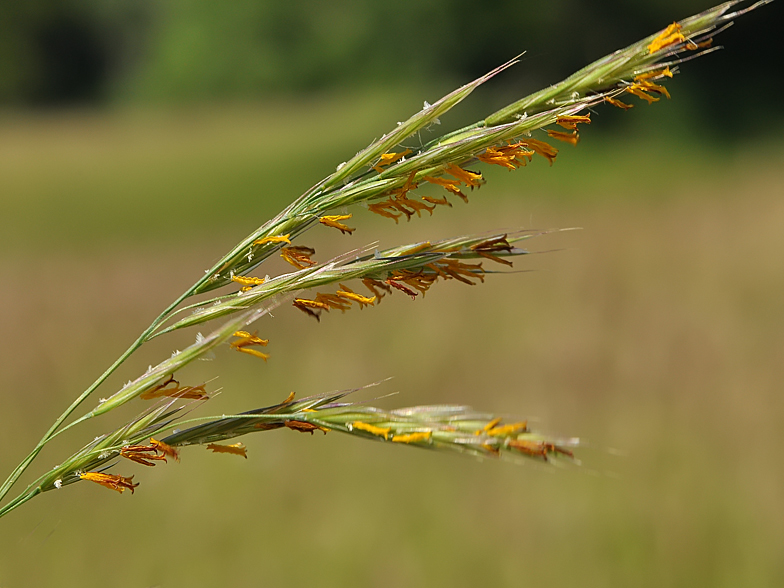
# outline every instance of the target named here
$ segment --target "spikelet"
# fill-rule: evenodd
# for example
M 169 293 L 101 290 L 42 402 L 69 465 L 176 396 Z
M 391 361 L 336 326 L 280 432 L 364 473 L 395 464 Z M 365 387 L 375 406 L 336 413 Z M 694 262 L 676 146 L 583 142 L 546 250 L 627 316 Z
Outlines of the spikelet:
M 91 481 L 110 489 L 122 493 L 127 489 L 134 493 L 135 488 L 139 486 L 139 483 L 132 483 L 133 476 L 125 477 L 119 475 L 115 475 L 96 472 L 89 472 L 79 475 L 80 479 Z
M 269 357 L 257 349 L 268 342 L 242 329 L 275 306 L 273 296 L 282 300 L 300 290 L 339 283 L 336 294 L 317 293 L 314 298 L 295 298 L 293 306 L 318 319 L 321 312 L 369 306 L 396 290 L 417 299 L 439 280 L 455 280 L 471 286 L 485 280 L 483 264 L 466 262 L 478 258 L 509 265 L 509 257 L 526 253 L 513 247 L 506 236 L 454 239 L 448 244 L 422 244 L 390 253 L 320 264 L 311 259 L 311 248 L 291 245 L 291 238 L 319 223 L 350 235 L 355 229 L 342 223 L 353 215 L 326 213 L 362 203 L 372 212 L 394 220 L 432 215 L 437 206 L 452 206 L 448 198 L 455 195 L 468 203 L 467 191 L 484 183 L 482 173 L 466 166 L 497 165 L 513 171 L 528 164 L 536 154 L 553 163 L 559 150 L 531 136 L 536 133 L 573 144 L 579 142 L 578 124 L 591 124 L 588 110 L 604 102 L 626 110 L 632 107 L 618 98 L 626 92 L 652 104 L 671 94 L 659 81 L 672 77 L 681 53 L 712 47 L 713 37 L 731 19 L 766 3 L 762 1 L 734 14 L 729 11 L 737 2 L 728 2 L 695 16 L 673 24 L 652 36 L 597 61 L 563 81 L 517 101 L 471 125 L 439 137 L 415 150 L 399 147 L 472 93 L 477 87 L 517 61 L 511 61 L 429 105 L 360 152 L 229 251 L 149 326 L 124 355 L 67 409 L 28 457 L 0 487 L 0 502 L 41 450 L 73 413 L 130 355 L 151 339 L 182 328 L 229 316 L 224 325 L 148 370 L 68 426 L 104 414 L 137 398 L 161 401 L 109 435 L 101 436 L 40 478 L 30 492 L 0 506 L 0 517 L 39 493 L 85 479 L 121 493 L 139 486 L 130 478 L 94 470 L 118 456 L 149 467 L 176 455 L 179 444 L 201 443 L 213 451 L 247 456 L 244 446 L 212 443 L 235 435 L 284 427 L 305 432 L 335 430 L 381 441 L 438 449 L 453 449 L 479 455 L 513 454 L 547 460 L 572 455 L 567 443 L 559 443 L 530 432 L 524 420 L 505 425 L 496 417 L 475 414 L 462 407 L 416 407 L 399 411 L 385 411 L 363 405 L 308 399 L 268 407 L 265 413 L 223 418 L 143 445 L 143 440 L 170 427 L 182 407 L 172 407 L 174 401 L 207 399 L 205 385 L 182 387 L 172 374 L 234 336 L 230 348 L 265 359 Z M 298 271 L 269 280 L 246 275 L 278 249 Z M 241 292 L 214 298 L 203 306 L 179 304 L 189 298 L 233 283 L 241 285 Z M 341 282 L 351 279 L 361 280 L 374 296 L 359 295 Z M 447 195 L 413 196 L 421 183 L 440 187 Z

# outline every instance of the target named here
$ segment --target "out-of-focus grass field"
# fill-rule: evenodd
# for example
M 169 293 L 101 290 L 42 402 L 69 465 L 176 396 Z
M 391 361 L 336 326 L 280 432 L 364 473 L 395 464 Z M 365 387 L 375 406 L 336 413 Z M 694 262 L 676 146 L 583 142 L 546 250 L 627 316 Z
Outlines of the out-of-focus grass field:
M 771 144 L 723 145 L 673 137 L 670 105 L 640 106 L 625 115 L 639 121 L 615 137 L 587 127 L 579 148 L 565 147 L 552 169 L 541 159 L 515 173 L 486 169 L 489 182 L 464 204 L 400 225 L 356 209 L 351 238 L 319 226 L 302 238 L 323 258 L 379 240 L 381 247 L 497 228 L 581 226 L 584 230 L 529 240 L 530 249 L 553 252 L 520 259 L 515 268 L 538 271 L 489 277 L 484 286 L 438 283 L 423 300 L 394 295 L 375 308 L 325 316 L 320 324 L 285 306 L 255 326 L 270 340 L 268 365 L 225 349 L 179 375 L 191 383 L 220 376 L 210 386 L 224 389 L 202 414 L 218 414 L 276 403 L 293 390 L 302 395 L 395 379 L 359 397 L 401 392 L 378 402 L 386 407 L 449 402 L 530 418 L 540 430 L 585 439 L 581 466 L 563 469 L 489 462 L 367 442 L 333 433 L 323 437 L 277 431 L 246 437 L 248 461 L 195 448 L 183 451 L 182 462 L 154 468 L 120 464 L 142 484 L 133 497 L 84 483 L 45 494 L 0 521 L 0 587 L 177 586 L 781 586 L 784 582 L 784 443 L 782 382 L 784 378 L 784 152 Z M 159 311 L 229 247 L 367 142 L 419 107 L 419 99 L 363 97 L 180 112 L 68 113 L 14 118 L 0 123 L 0 444 L 3 475 L 17 463 L 66 405 L 116 357 Z M 152 344 L 110 380 L 104 395 L 194 337 L 191 332 Z M 50 467 L 73 448 L 121 422 L 116 415 L 64 437 L 40 458 L 39 468 Z M 271 260 L 269 274 L 285 269 Z

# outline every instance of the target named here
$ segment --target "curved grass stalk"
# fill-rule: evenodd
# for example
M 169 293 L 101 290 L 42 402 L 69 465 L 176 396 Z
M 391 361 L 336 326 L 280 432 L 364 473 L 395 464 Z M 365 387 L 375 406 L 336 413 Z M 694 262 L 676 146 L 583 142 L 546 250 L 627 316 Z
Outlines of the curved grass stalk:
M 192 293 L 193 288 L 183 294 L 164 310 L 151 324 L 111 366 L 97 379 L 59 416 L 34 448 L 12 472 L 0 487 L 0 503 L 19 478 L 38 455 L 43 448 L 54 436 L 60 427 L 80 405 L 146 341 L 149 334 L 153 332 L 183 300 L 189 297 Z
M 252 322 L 273 308 L 269 306 L 245 313 L 208 336 L 201 339 L 178 354 L 162 362 L 126 386 L 108 399 L 99 403 L 93 410 L 61 429 L 58 428 L 70 414 L 94 391 L 98 384 L 94 384 L 77 399 L 58 419 L 34 449 L 12 473 L 0 489 L 0 499 L 5 496 L 17 480 L 46 444 L 59 434 L 86 420 L 96 417 L 122 405 L 155 386 L 169 374 L 193 361 L 211 349 L 229 339 L 234 332 Z M 141 345 L 149 334 L 149 328 L 115 363 L 111 368 L 104 373 L 98 383 L 104 380 L 136 349 Z
M 62 463 L 43 475 L 33 482 L 18 496 L 0 509 L 0 517 L 40 494 L 53 489 L 58 489 L 81 480 L 81 474 L 100 467 L 104 464 L 120 456 L 123 447 L 136 445 L 145 439 L 163 430 L 173 422 L 173 418 L 183 407 L 171 408 L 176 400 L 170 400 L 157 407 L 147 410 L 127 424 L 111 433 L 98 437 Z
M 354 230 L 341 222 L 351 215 L 327 215 L 331 211 L 361 203 L 373 212 L 395 220 L 432 211 L 437 205 L 452 206 L 446 197 L 423 196 L 416 200 L 408 196 L 421 185 L 433 184 L 467 201 L 462 189 L 478 187 L 483 181 L 482 174 L 462 167 L 469 164 L 494 164 L 514 169 L 527 164 L 536 153 L 552 163 L 559 151 L 543 141 L 530 137 L 533 132 L 575 145 L 578 140 L 577 123 L 590 124 L 586 110 L 603 102 L 626 109 L 632 107 L 618 99 L 628 93 L 650 103 L 670 94 L 659 82 L 676 74 L 678 64 L 711 51 L 712 36 L 728 27 L 732 19 L 771 1 L 762 0 L 741 11 L 729 12 L 743 0 L 734 0 L 673 24 L 661 31 L 593 63 L 559 83 L 521 99 L 467 127 L 439 137 L 416 151 L 389 152 L 421 129 L 427 127 L 473 92 L 476 88 L 517 61 L 511 61 L 426 107 L 360 152 L 239 243 L 157 317 L 126 351 L 57 418 L 35 447 L 0 486 L 0 503 L 50 440 L 87 419 L 94 418 L 158 387 L 175 371 L 231 337 L 265 311 L 265 305 L 278 303 L 297 291 L 351 279 L 361 279 L 374 296 L 364 296 L 344 287 L 335 294 L 322 294 L 322 299 L 295 299 L 294 306 L 319 319 L 319 311 L 367 305 L 395 289 L 415 297 L 439 279 L 453 279 L 468 283 L 483 279 L 485 271 L 480 264 L 466 264 L 460 260 L 479 257 L 506 264 L 505 257 L 526 253 L 513 247 L 505 235 L 477 242 L 476 237 L 453 240 L 450 244 L 418 244 L 348 261 L 340 260 L 320 265 L 310 261 L 309 248 L 283 248 L 305 231 L 320 224 L 351 234 Z M 179 355 L 163 361 L 86 414 L 66 425 L 66 421 L 132 354 L 153 337 L 225 315 L 236 315 L 207 338 L 202 338 Z M 400 428 L 427 414 L 435 422 L 446 417 L 434 409 L 413 410 L 406 421 L 400 413 L 331 407 L 319 416 L 298 415 L 303 423 L 358 435 L 389 428 L 390 434 L 419 444 L 417 434 L 427 432 Z M 246 274 L 273 254 L 280 252 L 306 267 L 261 284 Z M 164 327 L 177 313 L 193 309 L 196 305 L 180 306 L 188 299 L 243 279 L 254 284 L 245 291 L 211 300 L 212 305 Z M 48 487 L 37 483 L 0 508 L 1 517 Z M 433 426 L 428 439 L 434 444 L 473 445 L 449 436 L 450 431 Z M 265 357 L 246 346 L 260 344 L 248 334 L 232 347 Z M 547 129 L 555 124 L 573 132 Z M 359 422 L 368 426 L 364 429 L 350 424 Z M 127 482 L 116 481 L 121 492 Z

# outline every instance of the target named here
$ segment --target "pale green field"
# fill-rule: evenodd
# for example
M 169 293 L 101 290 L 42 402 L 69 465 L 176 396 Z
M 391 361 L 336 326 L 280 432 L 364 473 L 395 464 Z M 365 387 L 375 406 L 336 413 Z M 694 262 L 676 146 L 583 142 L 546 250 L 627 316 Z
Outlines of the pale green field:
M 225 349 L 181 375 L 193 381 L 215 378 L 223 393 L 202 410 L 217 414 L 272 404 L 293 390 L 303 395 L 395 378 L 364 397 L 400 392 L 379 402 L 384 406 L 455 402 L 531 419 L 537 429 L 585 440 L 580 467 L 557 468 L 489 462 L 367 442 L 334 434 L 313 437 L 280 430 L 246 438 L 249 460 L 189 448 L 180 463 L 153 468 L 122 464 L 142 484 L 133 497 L 84 483 L 46 494 L 0 520 L 0 587 L 205 586 L 781 586 L 784 582 L 784 463 L 781 458 L 784 366 L 784 154 L 771 146 L 710 145 L 670 136 L 673 111 L 663 108 L 632 113 L 640 120 L 614 137 L 588 128 L 578 149 L 566 146 L 552 169 L 542 160 L 514 173 L 488 172 L 489 183 L 464 204 L 400 226 L 357 209 L 351 238 L 317 226 L 302 241 L 317 248 L 319 260 L 378 240 L 382 246 L 500 228 L 581 226 L 585 230 L 538 238 L 531 250 L 563 250 L 521 259 L 515 268 L 538 271 L 489 277 L 483 287 L 440 283 L 416 303 L 398 295 L 373 309 L 325 316 L 320 325 L 288 307 L 256 325 L 270 342 L 268 365 Z M 363 100 L 265 105 L 177 113 L 75 114 L 11 118 L 0 124 L 0 371 L 0 471 L 9 471 L 71 399 L 116 357 L 142 328 L 221 253 L 340 162 L 421 104 L 418 100 L 385 101 L 374 95 Z M 146 348 L 111 380 L 106 393 L 195 336 L 190 333 Z M 40 457 L 46 469 L 97 433 L 119 424 L 120 415 L 67 436 Z M 275 260 L 266 273 L 285 269 Z

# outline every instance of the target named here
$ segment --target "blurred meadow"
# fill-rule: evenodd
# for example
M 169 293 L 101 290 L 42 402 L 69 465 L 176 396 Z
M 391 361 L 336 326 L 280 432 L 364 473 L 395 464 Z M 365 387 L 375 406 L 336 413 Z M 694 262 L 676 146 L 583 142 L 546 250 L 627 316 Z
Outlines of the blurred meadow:
M 388 297 L 375 308 L 325 315 L 319 324 L 287 305 L 254 325 L 269 342 L 267 364 L 222 348 L 181 375 L 223 390 L 199 414 L 230 413 L 280 402 L 292 391 L 301 396 L 393 379 L 357 395 L 386 407 L 455 402 L 530 420 L 536 430 L 583 439 L 579 466 L 560 468 L 445 455 L 329 434 L 301 435 L 285 429 L 245 437 L 249 460 L 186 447 L 181 461 L 154 468 L 125 466 L 141 485 L 132 497 L 83 483 L 45 494 L 0 520 L 0 588 L 39 586 L 494 586 L 782 586 L 784 582 L 784 463 L 776 450 L 784 445 L 784 304 L 784 149 L 781 145 L 781 95 L 759 60 L 781 7 L 773 5 L 742 18 L 721 39 L 727 50 L 690 63 L 667 85 L 674 99 L 624 112 L 599 107 L 576 148 L 564 144 L 552 168 L 542 158 L 515 172 L 485 168 L 488 184 L 451 208 L 399 225 L 357 207 L 351 237 L 318 226 L 299 239 L 325 258 L 378 242 L 378 248 L 498 229 L 579 227 L 583 230 L 540 236 L 525 245 L 537 254 L 515 260 L 515 273 L 488 276 L 483 286 L 439 282 L 424 298 Z M 311 15 L 301 2 L 236 5 L 183 1 L 162 9 L 66 2 L 4 5 L 18 38 L 1 43 L 0 181 L 0 471 L 9 472 L 75 396 L 112 362 L 155 316 L 231 246 L 365 145 L 429 102 L 526 48 L 532 53 L 444 118 L 442 125 L 455 128 L 708 4 L 662 1 L 637 10 L 612 3 L 593 13 L 585 2 L 553 2 L 524 22 L 532 2 L 508 12 L 444 0 L 426 8 L 438 17 L 434 32 L 409 30 L 373 3 L 355 0 L 334 13 Z M 191 330 L 151 342 L 106 382 L 105 396 L 196 336 Z M 41 454 L 42 470 L 123 419 L 114 414 L 63 435 Z M 77 73 L 103 63 L 87 82 L 63 74 L 58 86 L 32 80 L 71 51 Z M 241 42 L 247 29 L 266 39 L 274 17 L 281 26 L 249 56 Z M 387 56 L 368 38 L 398 33 L 403 36 Z M 76 39 L 48 55 L 36 38 Z M 307 47 L 297 40 L 320 19 L 328 24 Z M 598 30 L 569 38 L 577 14 Z M 237 41 L 223 55 L 211 52 L 237 26 Z M 283 261 L 271 258 L 255 275 L 287 271 Z M 445 45 L 451 22 L 469 43 Z M 414 3 L 401 2 L 397 20 L 414 13 Z M 139 411 L 138 399 L 124 408 L 126 418 Z M 459 18 L 475 19 L 477 35 Z

